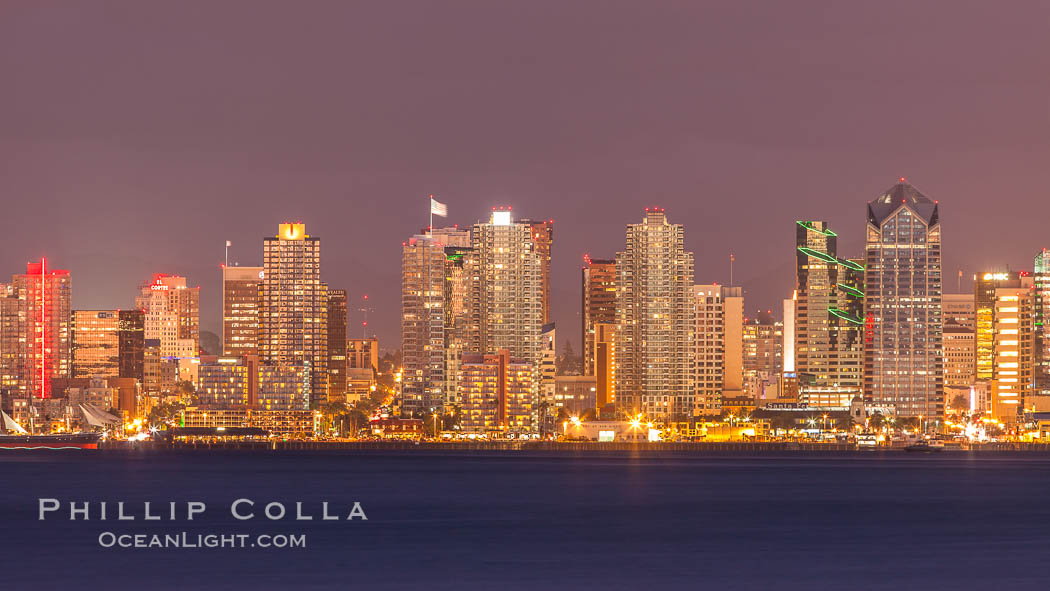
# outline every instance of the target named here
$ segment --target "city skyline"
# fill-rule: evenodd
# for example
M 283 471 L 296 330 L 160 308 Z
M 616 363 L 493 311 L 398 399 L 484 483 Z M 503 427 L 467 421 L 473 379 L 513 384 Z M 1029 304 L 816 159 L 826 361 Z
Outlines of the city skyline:
M 789 219 L 783 224 L 786 229 L 782 234 L 788 237 L 787 247 L 775 251 L 788 253 L 780 261 L 766 257 L 762 264 L 776 269 L 777 275 L 788 275 L 788 284 L 783 290 L 774 292 L 757 292 L 747 287 L 755 284 L 754 278 L 729 282 L 730 273 L 728 255 L 725 262 L 725 281 L 713 280 L 695 271 L 694 281 L 698 284 L 708 282 L 712 284 L 738 287 L 742 287 L 745 299 L 744 318 L 752 318 L 761 313 L 772 313 L 774 317 L 784 320 L 781 303 L 785 297 L 790 297 L 795 278 L 790 266 L 797 255 L 791 252 L 792 238 L 799 229 L 791 226 L 787 223 L 800 224 L 796 219 Z M 400 301 L 378 308 L 371 308 L 377 304 L 378 298 L 370 297 L 369 302 L 363 302 L 360 296 L 383 291 L 385 286 L 375 283 L 380 288 L 372 292 L 359 292 L 355 295 L 352 289 L 345 289 L 348 293 L 348 336 L 361 335 L 362 306 L 367 304 L 370 313 L 378 312 L 379 320 L 374 314 L 369 318 L 367 332 L 369 337 L 378 336 L 382 350 L 392 350 L 400 348 L 391 344 L 400 342 L 400 322 L 397 317 L 400 313 Z M 114 296 L 121 302 L 116 302 L 111 299 L 96 300 L 97 295 L 90 298 L 96 306 L 81 305 L 82 300 L 77 295 L 81 290 L 97 288 L 99 284 L 106 284 L 105 275 L 85 277 L 69 264 L 60 263 L 77 276 L 77 289 L 72 290 L 72 310 L 129 310 L 139 308 L 136 293 L 144 288 L 141 278 L 126 290 L 122 289 Z M 944 267 L 944 294 L 971 294 L 975 288 L 975 281 L 980 274 L 990 271 L 1008 271 L 1015 274 L 1022 270 L 1032 271 L 1034 253 L 1044 252 L 1046 247 L 1034 247 L 1026 257 L 1027 261 L 1015 266 L 1011 264 L 990 264 L 982 267 L 975 263 L 965 265 L 974 267 L 972 272 L 959 268 Z M 572 310 L 562 310 L 552 305 L 551 317 L 555 320 L 559 317 L 567 317 L 571 319 L 570 330 L 563 330 L 559 342 L 559 351 L 566 340 L 571 341 L 574 349 L 579 354 L 583 349 L 579 329 L 583 322 L 579 307 L 579 299 L 583 296 L 577 275 L 575 285 L 563 286 L 560 281 L 551 281 L 551 293 L 563 295 L 562 300 L 568 299 L 567 306 Z M 206 293 L 200 297 L 200 331 L 211 332 L 218 336 L 221 346 L 223 331 L 223 281 L 225 262 L 219 262 L 217 269 L 219 280 L 216 284 L 214 293 Z M 261 269 L 262 252 L 256 241 L 258 265 L 248 264 L 240 265 L 240 261 L 235 258 L 230 259 L 229 271 L 256 272 Z M 208 284 L 207 280 L 198 281 L 196 277 L 187 277 L 178 272 L 166 273 L 153 272 L 154 280 L 158 276 L 169 276 L 185 282 L 195 290 L 202 289 L 201 285 Z M 385 317 L 392 313 L 395 315 L 395 321 L 399 324 L 393 328 L 394 332 L 384 341 L 383 334 L 374 329 L 377 324 L 385 324 Z M 462 224 L 449 221 L 447 224 L 435 223 L 434 231 L 458 229 L 468 232 L 473 223 Z M 863 260 L 863 242 L 860 242 L 860 248 L 856 249 L 846 246 L 848 250 L 844 255 L 840 246 L 840 258 Z M 563 267 L 565 261 L 561 261 L 560 244 L 562 237 L 555 241 L 551 258 L 551 267 Z M 841 243 L 851 244 L 857 243 L 857 239 L 839 225 L 835 225 Z M 585 252 L 580 258 L 579 263 L 575 268 L 576 274 L 588 266 L 588 261 L 595 256 L 593 252 Z M 325 284 L 332 284 L 326 277 L 336 274 L 329 270 L 328 255 L 322 269 L 321 277 Z M 696 259 L 696 268 L 710 267 L 714 262 L 697 254 Z M 893 190 L 893 186 L 889 186 L 884 190 L 869 196 L 865 203 L 878 196 Z M 397 275 L 393 279 L 400 292 L 400 261 L 397 261 Z M 271 225 L 275 223 L 286 224 L 290 223 L 303 224 L 297 218 L 294 222 L 287 220 L 275 220 Z M 686 232 L 685 240 L 688 246 L 691 234 L 704 232 L 704 228 L 698 228 L 699 232 Z M 414 235 L 426 234 L 427 228 L 425 224 L 415 231 Z M 173 265 L 177 267 L 197 266 L 190 261 Z M 895 184 L 911 184 L 905 177 L 900 177 Z M 740 275 L 739 256 L 734 256 L 737 262 L 734 266 L 737 270 L 736 275 Z M 391 248 L 398 252 L 402 244 L 392 244 Z M 572 235 L 572 229 L 566 230 L 559 227 L 560 232 Z M 486 219 L 482 215 L 475 223 L 485 223 Z M 636 220 L 625 220 L 624 225 L 634 224 Z M 528 216 L 522 216 L 521 221 L 529 222 Z M 272 235 L 262 235 L 262 239 L 271 239 Z M 501 209 L 505 206 L 493 206 L 492 210 Z M 647 208 L 643 208 L 640 214 L 644 217 Z M 428 195 L 424 205 L 433 197 Z M 51 256 L 44 256 L 45 260 L 51 260 Z M 209 310 L 214 314 L 207 314 L 205 310 Z M 955 277 L 961 271 L 963 276 Z M 604 253 L 595 258 L 605 257 Z M 393 294 L 399 298 L 401 294 Z M 803 219 L 803 215 L 796 218 Z M 688 228 L 688 224 L 682 223 Z M 130 304 L 126 300 L 132 300 Z
M 352 334 L 359 335 L 360 295 L 369 294 L 376 312 L 368 319 L 383 343 L 397 342 L 399 323 L 396 301 L 400 242 L 427 224 L 426 200 L 431 192 L 449 206 L 449 222 L 469 227 L 494 206 L 510 205 L 523 217 L 554 220 L 560 229 L 553 253 L 552 318 L 578 351 L 578 276 L 585 252 L 597 259 L 614 257 L 624 224 L 634 222 L 644 206 L 660 206 L 688 229 L 686 249 L 697 254 L 697 282 L 728 284 L 729 253 L 736 254 L 735 280 L 749 296 L 746 311 L 776 308 L 795 280 L 787 258 L 770 259 L 766 253 L 791 251 L 795 219 L 825 220 L 840 233 L 841 256 L 863 255 L 862 207 L 902 175 L 945 207 L 945 292 L 955 291 L 954 272 L 1031 266 L 1031 253 L 1050 245 L 1037 216 L 1016 216 L 1041 198 L 1050 182 L 1044 97 L 1050 94 L 1050 41 L 1043 34 L 1047 6 L 1007 13 L 992 6 L 955 7 L 949 28 L 941 6 L 908 4 L 903 14 L 873 6 L 831 7 L 826 21 L 789 6 L 769 6 L 758 12 L 731 6 L 637 6 L 610 3 L 597 13 L 584 5 L 517 7 L 459 5 L 413 13 L 392 7 L 314 7 L 295 14 L 258 6 L 249 28 L 233 6 L 212 6 L 205 18 L 190 8 L 125 5 L 127 28 L 89 6 L 71 6 L 60 16 L 46 6 L 25 6 L 0 22 L 4 70 L 12 92 L 1 97 L 0 192 L 18 226 L 7 229 L 0 267 L 10 274 L 45 256 L 77 274 L 74 309 L 129 307 L 134 286 L 157 271 L 180 274 L 202 287 L 202 329 L 218 334 L 223 241 L 231 240 L 230 263 L 262 265 L 257 243 L 279 220 L 300 219 L 326 240 L 324 282 L 349 290 Z M 1017 238 L 1004 243 L 988 228 L 1009 228 Z M 972 42 L 989 36 L 1000 40 L 993 48 Z M 631 36 L 637 22 L 652 24 Z

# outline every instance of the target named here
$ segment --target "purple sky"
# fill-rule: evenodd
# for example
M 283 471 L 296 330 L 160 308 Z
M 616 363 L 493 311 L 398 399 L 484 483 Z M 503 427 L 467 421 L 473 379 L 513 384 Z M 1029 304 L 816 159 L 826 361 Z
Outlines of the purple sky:
M 860 255 L 866 203 L 903 176 L 940 204 L 944 231 L 946 288 L 954 292 L 956 269 L 1029 268 L 1035 251 L 1050 244 L 1050 36 L 1048 3 L 872 2 L 517 2 L 179 2 L 6 2 L 0 5 L 0 196 L 5 229 L 0 255 L 0 274 L 7 276 L 42 255 L 73 272 L 75 308 L 129 307 L 137 284 L 156 272 L 176 272 L 201 285 L 203 328 L 218 331 L 219 282 L 224 240 L 232 240 L 231 261 L 259 265 L 263 238 L 283 219 L 301 219 L 322 241 L 324 279 L 334 287 L 372 296 L 372 325 L 386 347 L 399 341 L 399 257 L 401 241 L 426 223 L 428 192 L 450 205 L 450 223 L 470 224 L 505 203 L 521 216 L 555 219 L 553 306 L 562 337 L 578 341 L 580 256 L 609 257 L 623 247 L 625 224 L 641 221 L 645 205 L 665 206 L 671 221 L 686 224 L 688 247 L 696 252 L 696 282 L 728 281 L 728 253 L 736 253 L 736 277 L 746 290 L 748 311 L 773 306 L 792 288 L 794 219 L 828 219 L 839 233 L 841 255 Z

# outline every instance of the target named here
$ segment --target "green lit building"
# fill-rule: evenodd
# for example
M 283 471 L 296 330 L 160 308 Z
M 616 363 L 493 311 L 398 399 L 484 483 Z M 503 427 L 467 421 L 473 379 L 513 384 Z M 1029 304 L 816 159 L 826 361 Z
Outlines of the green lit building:
M 799 402 L 811 406 L 848 407 L 853 399 L 861 394 L 861 377 L 863 346 L 863 266 L 858 261 L 841 258 L 837 255 L 837 236 L 824 221 L 798 221 L 796 225 L 796 284 L 797 300 L 795 304 L 795 367 L 799 382 Z

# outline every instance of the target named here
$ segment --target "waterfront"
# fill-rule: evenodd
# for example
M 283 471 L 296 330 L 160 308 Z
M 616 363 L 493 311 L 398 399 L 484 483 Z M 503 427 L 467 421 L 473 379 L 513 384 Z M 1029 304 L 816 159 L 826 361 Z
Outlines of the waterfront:
M 1050 545 L 1044 526 L 1050 516 L 1044 493 L 1050 485 L 1050 456 L 949 454 L 859 453 L 693 456 L 679 453 L 662 456 L 485 453 L 458 455 L 393 451 L 363 455 L 310 452 L 8 453 L 0 457 L 5 476 L 0 493 L 0 549 L 6 565 L 5 579 L 16 588 L 68 588 L 92 577 L 140 583 L 155 589 L 331 588 L 530 589 L 634 589 L 656 583 L 680 587 L 734 589 L 817 589 L 835 587 L 875 589 L 1043 589 L 1039 565 Z M 37 519 L 37 498 L 85 501 L 202 501 L 209 506 L 208 519 L 145 524 Z M 306 533 L 309 546 L 297 549 L 104 549 L 96 541 L 100 531 L 215 533 Z M 349 522 L 232 520 L 225 508 L 239 497 L 316 506 L 325 500 L 342 507 L 359 500 L 369 519 Z

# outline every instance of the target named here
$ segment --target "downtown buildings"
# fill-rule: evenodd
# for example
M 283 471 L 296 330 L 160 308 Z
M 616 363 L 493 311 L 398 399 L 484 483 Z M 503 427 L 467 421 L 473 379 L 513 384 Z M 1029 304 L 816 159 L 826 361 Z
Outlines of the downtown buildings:
M 1033 355 L 1034 371 L 1034 390 L 1041 395 L 1050 395 L 1050 250 L 1043 248 L 1034 258 L 1033 286 L 1034 290 L 1033 315 L 1033 330 L 1035 334 L 1035 339 Z
M 536 430 L 541 392 L 553 392 L 553 327 L 545 326 L 549 315 L 550 266 L 553 231 L 552 222 L 514 221 L 510 208 L 494 209 L 488 222 L 478 222 L 468 231 L 451 228 L 430 229 L 402 244 L 402 314 L 403 414 L 418 416 L 459 405 L 466 429 L 478 432 L 530 433 Z
M 861 367 L 863 344 L 861 339 L 864 290 L 863 279 L 864 266 L 856 261 L 839 257 L 837 251 L 837 236 L 824 221 L 797 221 L 796 226 L 796 278 L 793 328 L 795 336 L 794 353 L 794 369 L 799 383 L 799 403 L 815 407 L 846 407 L 861 394 Z
M 694 287 L 693 254 L 684 249 L 684 226 L 669 223 L 662 208 L 647 208 L 643 222 L 627 225 L 625 249 L 616 255 L 616 303 L 617 323 L 615 339 L 617 403 L 622 413 L 634 416 L 640 413 L 661 421 L 684 420 L 701 412 L 694 386 Z
M 696 415 L 721 415 L 722 403 L 725 398 L 738 398 L 744 395 L 743 351 L 743 288 L 712 285 L 694 285 L 694 305 L 693 316 L 695 320 L 694 343 L 694 379 Z
M 260 290 L 265 274 L 263 267 L 245 267 L 222 265 L 222 330 L 221 334 L 222 352 L 224 356 L 238 356 L 257 355 L 259 351 L 260 318 L 259 314 Z
M 582 333 L 581 338 L 583 375 L 595 377 L 595 401 L 596 413 L 601 417 L 615 416 L 616 392 L 616 373 L 615 338 L 617 322 L 616 303 L 616 260 L 591 259 L 590 255 L 585 255 L 582 270 Z
M 49 268 L 45 258 L 37 263 L 27 263 L 26 273 L 14 275 L 10 285 L 0 286 L 0 337 L 0 370 L 4 388 L 9 392 L 28 398 L 49 399 L 52 394 L 52 379 L 69 377 L 72 366 L 71 298 L 72 290 L 71 276 L 68 270 Z
M 941 232 L 938 205 L 902 179 L 881 196 L 868 203 L 864 287 L 864 397 L 875 404 L 895 406 L 897 416 L 925 418 L 940 417 L 943 413 L 943 359 L 941 303 L 942 284 L 941 253 Z
M 327 402 L 328 384 L 327 364 L 328 358 L 327 328 L 328 286 L 321 282 L 320 238 L 308 235 L 304 224 L 292 222 L 279 224 L 277 235 L 263 239 L 263 277 L 259 292 L 259 357 L 264 364 L 279 366 L 302 365 L 310 381 L 309 401 L 314 405 Z
M 450 338 L 453 318 L 445 312 L 452 304 L 446 291 L 452 288 L 446 275 L 446 243 L 430 235 L 421 234 L 411 237 L 402 247 L 402 306 L 401 323 L 402 345 L 402 410 L 407 415 L 432 411 L 444 407 L 449 390 L 455 388 L 449 383 L 448 372 L 449 346 L 455 347 Z M 464 231 L 451 240 L 462 246 L 469 244 L 469 232 Z

